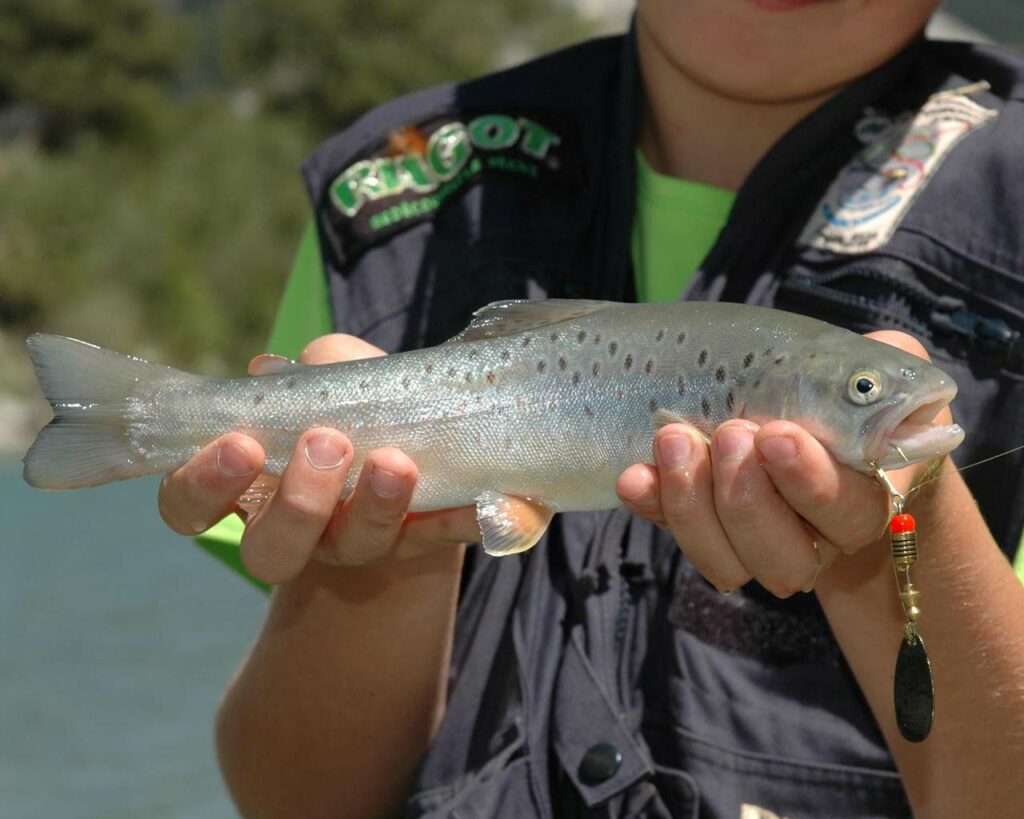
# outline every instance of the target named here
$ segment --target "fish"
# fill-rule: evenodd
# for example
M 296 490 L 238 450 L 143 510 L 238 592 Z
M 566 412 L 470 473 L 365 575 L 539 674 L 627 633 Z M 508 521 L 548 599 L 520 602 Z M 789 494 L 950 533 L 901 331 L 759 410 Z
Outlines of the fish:
M 938 457 L 952 451 L 965 437 L 959 425 L 932 422 L 957 393 L 957 383 L 937 366 L 890 346 L 816 319 L 769 308 L 728 303 L 629 304 L 596 300 L 497 301 L 477 311 L 464 331 L 438 346 L 374 358 L 318 366 L 265 358 L 257 376 L 223 379 L 191 374 L 65 337 L 35 333 L 26 342 L 40 385 L 54 412 L 24 458 L 24 480 L 47 490 L 83 487 L 175 470 L 211 440 L 234 430 L 254 437 L 266 451 L 265 471 L 246 500 L 255 507 L 267 499 L 300 434 L 313 427 L 332 427 L 350 437 L 356 454 L 344 494 L 353 490 L 364 454 L 382 446 L 398 447 L 413 459 L 420 471 L 410 507 L 411 512 L 475 505 L 484 549 L 494 555 L 516 554 L 535 545 L 556 512 L 608 509 L 620 504 L 614 488 L 619 474 L 633 463 L 652 462 L 652 441 L 657 428 L 678 421 L 690 423 L 707 438 L 726 419 L 791 420 L 803 426 L 841 463 L 866 474 Z M 528 499 L 531 515 L 516 510 L 514 499 Z

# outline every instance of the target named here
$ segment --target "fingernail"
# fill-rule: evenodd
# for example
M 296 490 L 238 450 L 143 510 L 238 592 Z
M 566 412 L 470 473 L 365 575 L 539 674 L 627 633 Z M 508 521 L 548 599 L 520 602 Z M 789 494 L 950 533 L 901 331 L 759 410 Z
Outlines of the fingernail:
M 796 460 L 798 452 L 795 440 L 787 436 L 773 436 L 762 441 L 759 446 L 759 450 L 766 461 L 774 464 L 783 465 L 790 463 Z
M 204 532 L 209 528 L 209 524 L 201 521 L 194 521 L 190 524 L 194 532 L 198 534 Z
M 714 436 L 714 440 L 716 451 L 721 458 L 728 460 L 741 460 L 749 454 L 753 447 L 753 433 L 747 429 L 735 426 L 727 426 Z
M 688 464 L 692 454 L 692 443 L 689 435 L 682 434 L 666 436 L 659 440 L 658 447 L 661 465 L 668 469 L 678 469 Z
M 309 439 L 306 444 L 305 451 L 306 458 L 313 467 L 320 470 L 329 470 L 338 468 L 344 460 L 346 455 L 346 449 L 335 435 L 327 434 L 319 434 Z
M 219 469 L 223 475 L 233 478 L 251 475 L 254 471 L 250 459 L 244 450 L 237 444 L 229 442 L 220 446 L 217 453 L 217 461 Z
M 389 498 L 394 497 L 400 493 L 404 486 L 404 481 L 399 475 L 379 467 L 373 467 L 370 476 L 370 483 L 375 493 L 379 496 L 385 498 Z

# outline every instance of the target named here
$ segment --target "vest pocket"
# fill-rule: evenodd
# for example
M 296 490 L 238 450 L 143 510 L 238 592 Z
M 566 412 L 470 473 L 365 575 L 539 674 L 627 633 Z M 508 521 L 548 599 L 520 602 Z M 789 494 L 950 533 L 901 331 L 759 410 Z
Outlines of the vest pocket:
M 663 751 L 670 748 L 680 766 L 699 786 L 699 816 L 703 819 L 798 819 L 827 816 L 831 819 L 893 819 L 912 815 L 897 773 L 823 762 L 819 764 L 748 752 L 717 745 L 681 728 L 663 725 L 645 732 Z

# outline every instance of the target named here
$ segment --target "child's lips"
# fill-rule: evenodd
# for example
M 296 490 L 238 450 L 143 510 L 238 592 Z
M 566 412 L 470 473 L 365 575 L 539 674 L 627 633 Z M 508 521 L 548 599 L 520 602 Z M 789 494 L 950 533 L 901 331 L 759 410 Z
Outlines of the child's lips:
M 753 4 L 766 11 L 779 12 L 795 10 L 810 5 L 825 2 L 829 2 L 829 0 L 750 0 Z

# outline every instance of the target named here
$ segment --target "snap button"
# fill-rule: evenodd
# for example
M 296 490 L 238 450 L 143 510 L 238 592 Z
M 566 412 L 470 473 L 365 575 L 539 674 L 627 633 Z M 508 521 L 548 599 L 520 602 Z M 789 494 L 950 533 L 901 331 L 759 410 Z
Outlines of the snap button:
M 623 759 L 622 754 L 617 747 L 609 743 L 597 743 L 587 750 L 580 763 L 578 770 L 578 775 L 581 781 L 589 785 L 594 785 L 604 782 L 613 777 L 620 767 Z

